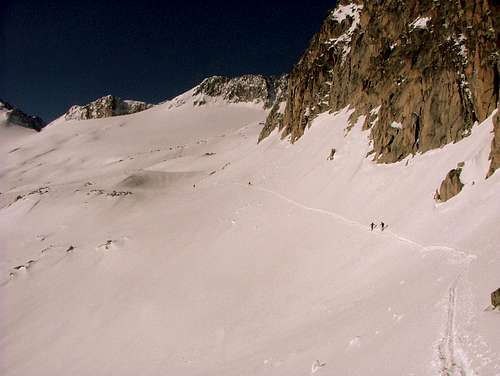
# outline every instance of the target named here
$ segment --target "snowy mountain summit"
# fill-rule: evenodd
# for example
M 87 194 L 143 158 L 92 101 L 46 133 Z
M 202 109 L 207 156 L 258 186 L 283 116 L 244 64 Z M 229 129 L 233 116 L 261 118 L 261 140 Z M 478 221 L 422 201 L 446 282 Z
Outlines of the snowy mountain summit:
M 154 105 L 143 102 L 131 100 L 123 100 L 117 97 L 111 95 L 107 95 L 88 104 L 80 106 L 81 105 L 73 105 L 64 115 L 65 120 L 83 120 L 103 118 L 130 114 L 142 111 L 152 107 Z

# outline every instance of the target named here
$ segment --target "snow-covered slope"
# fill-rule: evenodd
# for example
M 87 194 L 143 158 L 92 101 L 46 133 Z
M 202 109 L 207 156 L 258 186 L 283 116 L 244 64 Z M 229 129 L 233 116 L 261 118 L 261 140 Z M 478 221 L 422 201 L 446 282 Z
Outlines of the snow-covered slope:
M 311 375 L 411 375 L 464 374 L 498 375 L 500 371 L 499 312 L 488 310 L 490 292 L 500 286 L 499 172 L 485 180 L 492 129 L 491 117 L 474 128 L 470 138 L 390 165 L 377 165 L 365 157 L 370 148 L 367 132 L 362 132 L 362 118 L 347 132 L 348 110 L 318 116 L 313 127 L 295 145 L 280 140 L 276 132 L 256 146 L 266 112 L 255 104 L 217 102 L 195 107 L 189 94 L 137 114 L 97 120 L 57 122 L 35 137 L 20 137 L 0 147 L 3 162 L 0 167 L 1 310 L 0 331 L 1 375 Z M 436 204 L 432 196 L 447 172 L 463 161 L 464 190 L 444 204 Z M 388 224 L 386 231 L 368 229 L 372 221 Z M 332 148 L 337 149 L 333 160 L 327 160 Z
M 8 120 L 8 115 L 9 111 L 5 110 L 5 108 L 0 108 L 0 128 L 1 134 L 0 141 L 0 145 L 22 136 L 24 134 L 29 134 L 34 132 L 26 128 L 18 127 L 13 127 Z

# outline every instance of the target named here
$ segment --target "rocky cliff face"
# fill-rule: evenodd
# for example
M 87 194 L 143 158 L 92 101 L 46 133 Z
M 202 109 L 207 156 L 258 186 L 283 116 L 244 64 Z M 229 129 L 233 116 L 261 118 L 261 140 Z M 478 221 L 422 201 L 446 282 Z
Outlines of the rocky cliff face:
M 291 73 L 287 82 L 286 105 L 281 108 L 282 118 L 272 115 L 278 108 L 273 108 L 261 135 L 260 140 L 278 126 L 283 137 L 290 136 L 292 143 L 299 138 L 317 114 L 326 111 L 334 111 L 350 105 L 355 109 L 354 117 L 365 116 L 365 129 L 370 129 L 373 145 L 374 160 L 383 163 L 395 162 L 410 154 L 426 151 L 459 140 L 468 135 L 474 122 L 484 120 L 497 106 L 499 95 L 499 29 L 500 7 L 491 0 L 358 0 L 340 2 L 336 9 L 330 13 Z
M 0 113 L 7 126 L 16 125 L 27 128 L 35 130 L 39 132 L 46 124 L 40 117 L 27 115 L 22 111 L 14 107 L 8 103 L 0 99 Z
M 229 103 L 247 102 L 254 103 L 262 103 L 265 108 L 270 108 L 283 94 L 284 88 L 286 84 L 286 76 L 278 77 L 267 77 L 260 75 L 243 75 L 243 76 L 232 78 L 220 76 L 215 76 L 205 79 L 201 84 L 197 86 L 193 94 L 195 98 L 194 105 L 202 105 L 213 99 L 221 99 Z
M 144 102 L 128 100 L 121 100 L 120 98 L 109 95 L 98 99 L 86 105 L 81 106 L 77 105 L 73 106 L 65 113 L 64 118 L 67 120 L 82 120 L 102 118 L 116 116 L 125 115 L 143 111 L 153 106 L 152 104 L 148 104 Z

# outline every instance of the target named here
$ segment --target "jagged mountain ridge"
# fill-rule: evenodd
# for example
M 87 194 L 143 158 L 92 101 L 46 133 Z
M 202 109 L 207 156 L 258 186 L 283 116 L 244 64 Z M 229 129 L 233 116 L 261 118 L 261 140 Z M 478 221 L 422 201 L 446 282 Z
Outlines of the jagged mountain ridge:
M 238 77 L 211 76 L 207 78 L 191 90 L 171 100 L 171 107 L 183 106 L 188 100 L 194 107 L 214 103 L 257 103 L 269 110 L 265 125 L 259 136 L 259 142 L 276 128 L 280 129 L 282 138 L 289 136 L 292 142 L 296 141 L 319 113 L 338 110 L 347 106 L 355 108 L 351 122 L 364 115 L 364 128 L 369 129 L 373 147 L 370 153 L 376 162 L 387 163 L 398 161 L 409 155 L 434 149 L 468 136 L 474 123 L 482 121 L 496 108 L 499 96 L 498 29 L 500 10 L 491 1 L 457 2 L 440 3 L 428 0 L 420 2 L 387 0 L 376 3 L 358 0 L 343 0 L 328 16 L 303 55 L 290 74 L 277 77 L 266 77 L 262 75 L 245 75 Z M 72 106 L 62 118 L 66 120 L 83 120 L 130 114 L 152 108 L 152 104 L 127 100 L 108 95 L 83 106 Z M 491 145 L 489 177 L 498 167 L 500 150 L 499 136 L 495 136 Z M 493 119 L 497 135 L 499 125 L 497 116 Z
M 491 1 L 480 0 L 468 1 L 411 1 L 387 0 L 375 2 L 366 1 L 342 1 L 328 16 L 303 55 L 290 74 L 287 84 L 286 105 L 277 104 L 272 110 L 260 135 L 259 141 L 269 135 L 275 128 L 279 128 L 282 137 L 290 136 L 292 142 L 296 141 L 319 113 L 326 111 L 335 111 L 350 105 L 356 109 L 352 121 L 362 115 L 366 116 L 364 128 L 370 130 L 373 143 L 373 158 L 378 162 L 386 163 L 398 161 L 410 154 L 427 151 L 461 139 L 469 134 L 474 123 L 483 121 L 497 106 L 499 95 L 499 56 L 498 52 L 500 7 Z
M 233 78 L 222 76 L 214 76 L 204 79 L 194 90 L 193 95 L 198 97 L 193 104 L 198 105 L 203 105 L 209 100 L 205 97 L 220 98 L 229 103 L 249 102 L 256 103 L 263 103 L 265 108 L 270 108 L 283 93 L 286 83 L 286 76 L 274 77 L 268 77 L 261 75 L 245 75 Z
M 40 117 L 36 116 L 28 115 L 19 109 L 13 106 L 7 102 L 0 100 L 0 113 L 7 126 L 13 125 L 17 125 L 26 128 L 32 129 L 40 132 L 46 124 Z
M 277 100 L 283 97 L 286 86 L 286 74 L 279 77 L 268 77 L 261 75 L 246 74 L 238 77 L 212 76 L 205 79 L 197 86 L 185 93 L 169 101 L 172 107 L 178 107 L 184 105 L 186 101 L 192 99 L 193 106 L 202 106 L 214 102 L 221 101 L 227 103 L 249 103 L 262 104 L 265 109 L 271 108 Z M 63 116 L 65 120 L 84 120 L 126 115 L 146 110 L 155 105 L 139 101 L 123 100 L 110 94 L 85 105 L 73 105 Z
M 125 115 L 143 111 L 154 106 L 144 102 L 132 100 L 123 100 L 117 97 L 111 95 L 107 95 L 96 100 L 88 104 L 82 106 L 78 105 L 73 106 L 63 115 L 65 120 L 84 120 L 102 118 Z

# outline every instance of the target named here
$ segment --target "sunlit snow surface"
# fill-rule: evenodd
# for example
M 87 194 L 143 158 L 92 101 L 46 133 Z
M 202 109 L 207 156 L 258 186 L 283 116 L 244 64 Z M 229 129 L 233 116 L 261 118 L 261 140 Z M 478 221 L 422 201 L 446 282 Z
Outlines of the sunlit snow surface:
M 326 43 L 331 46 L 335 46 L 339 44 L 342 46 L 343 53 L 342 56 L 342 62 L 344 62 L 349 53 L 351 49 L 350 43 L 352 39 L 353 34 L 359 26 L 360 22 L 360 14 L 363 7 L 361 4 L 351 4 L 347 5 L 340 5 L 331 13 L 330 17 L 338 23 L 342 23 L 344 20 L 349 18 L 351 22 L 349 29 L 338 37 L 336 38 L 330 38 Z
M 500 312 L 488 310 L 490 292 L 500 287 L 499 172 L 485 181 L 492 134 L 491 118 L 474 127 L 472 134 L 461 142 L 389 165 L 374 164 L 366 155 L 371 150 L 368 133 L 361 130 L 362 119 L 347 133 L 349 111 L 320 115 L 302 138 L 292 145 L 275 133 L 258 145 L 256 141 L 266 113 L 254 105 L 217 103 L 194 108 L 188 96 L 172 107 L 172 101 L 131 116 L 86 121 L 56 122 L 38 134 L 24 134 L 0 144 L 0 248 L 0 375 L 351 375 L 435 375 L 439 374 L 496 375 L 500 373 Z M 448 171 L 463 161 L 464 190 L 446 203 L 436 204 L 433 195 Z M 385 231 L 368 229 L 372 221 L 389 225 Z M 337 149 L 333 160 L 328 160 L 332 147 Z
M 360 10 L 364 7 L 360 4 L 350 4 L 346 5 L 339 5 L 331 14 L 331 16 L 336 22 L 340 23 L 348 17 L 349 17 L 353 18 L 357 20 L 356 23 L 359 22 L 359 14 Z

